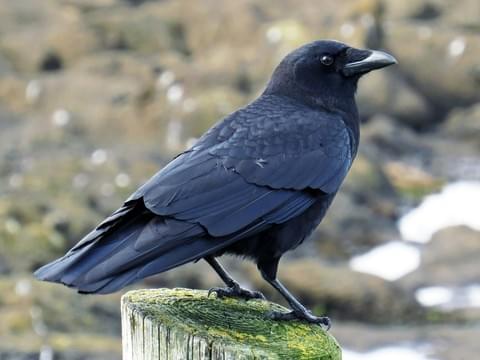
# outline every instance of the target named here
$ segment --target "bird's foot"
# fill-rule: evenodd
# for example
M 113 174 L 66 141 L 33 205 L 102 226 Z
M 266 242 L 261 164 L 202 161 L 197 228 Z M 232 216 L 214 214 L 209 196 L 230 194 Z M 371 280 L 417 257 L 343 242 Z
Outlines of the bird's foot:
M 212 293 L 216 293 L 217 298 L 232 297 L 237 298 L 241 298 L 246 300 L 255 299 L 265 299 L 265 296 L 261 292 L 257 291 L 253 291 L 242 288 L 237 284 L 233 286 L 225 288 L 216 287 L 210 288 L 208 292 L 208 297 Z
M 270 319 L 275 320 L 286 320 L 284 321 L 292 320 L 296 320 L 305 321 L 309 323 L 318 324 L 325 328 L 327 330 L 329 330 L 331 326 L 331 320 L 327 317 L 318 317 L 314 315 L 308 310 L 304 311 L 294 311 L 296 310 L 285 313 L 286 312 L 271 311 L 267 315 Z

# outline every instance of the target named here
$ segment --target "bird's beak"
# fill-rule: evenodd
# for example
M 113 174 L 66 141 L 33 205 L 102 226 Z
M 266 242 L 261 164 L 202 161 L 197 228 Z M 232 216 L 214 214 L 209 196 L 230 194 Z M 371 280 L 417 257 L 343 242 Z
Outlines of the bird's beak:
M 371 50 L 357 50 L 367 55 L 363 59 L 355 60 L 344 65 L 342 71 L 345 76 L 361 75 L 373 70 L 379 69 L 397 63 L 397 60 L 391 55 L 387 53 L 381 51 Z

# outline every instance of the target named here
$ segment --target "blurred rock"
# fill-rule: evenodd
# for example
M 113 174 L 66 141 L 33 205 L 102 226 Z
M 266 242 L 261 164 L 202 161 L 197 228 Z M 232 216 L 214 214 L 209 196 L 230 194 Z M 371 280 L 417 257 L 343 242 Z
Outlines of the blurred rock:
M 480 25 L 478 21 L 478 14 L 480 14 L 480 3 L 475 0 L 462 0 L 456 2 L 442 1 L 443 11 L 442 16 L 443 14 L 442 20 L 454 26 L 457 26 L 464 29 L 478 32 L 480 29 Z
M 439 0 L 417 0 L 402 2 L 391 0 L 385 0 L 386 13 L 389 19 L 413 19 L 426 21 L 435 19 L 444 15 L 446 2 Z M 457 4 L 466 3 L 463 1 L 459 1 Z
M 436 190 L 440 184 L 449 179 L 468 179 L 475 180 L 480 179 L 480 168 L 478 164 L 478 147 L 475 141 L 466 141 L 448 133 L 447 126 L 443 126 L 435 130 L 418 132 L 389 117 L 381 115 L 376 115 L 363 126 L 361 134 L 363 151 L 371 158 L 380 163 L 389 179 L 403 199 L 405 195 L 409 200 Z M 395 164 L 401 164 L 405 171 L 395 171 Z M 423 173 L 423 185 L 418 182 L 420 173 Z M 426 174 L 434 181 L 426 181 Z M 389 164 L 394 164 L 393 169 Z
M 28 83 L 18 75 L 13 74 L 13 70 L 3 76 L 0 76 L 0 98 L 4 107 L 13 112 L 23 112 L 29 105 L 29 100 L 36 101 L 40 95 L 41 90 L 37 87 L 34 94 L 27 94 Z
M 418 199 L 424 196 L 440 190 L 443 184 L 442 180 L 435 177 L 423 169 L 413 165 L 398 161 L 390 161 L 383 166 L 384 170 L 394 187 L 402 194 L 411 196 Z
M 182 24 L 177 21 L 174 17 L 167 17 L 161 2 L 146 4 L 141 7 L 127 8 L 129 7 L 121 7 L 101 9 L 93 14 L 89 19 L 89 24 L 96 32 L 100 40 L 102 47 L 109 49 L 131 50 L 146 53 L 154 53 L 165 51 L 176 51 L 187 56 L 190 51 L 188 48 L 185 37 L 185 30 Z
M 480 12 L 480 4 L 475 0 L 462 0 L 454 2 L 438 0 L 415 0 L 402 2 L 393 0 L 384 0 L 387 19 L 402 20 L 408 19 L 412 20 L 429 22 L 433 21 L 440 22 L 450 26 L 462 27 L 471 30 L 478 30 L 479 26 L 478 21 L 478 15 Z
M 73 62 L 80 56 L 93 51 L 98 48 L 98 43 L 94 33 L 84 23 L 80 13 L 76 8 L 67 5 L 57 6 L 54 2 L 50 1 L 40 3 L 35 1 L 27 0 L 21 0 L 13 2 L 2 0 L 0 4 L 0 18 L 9 20 L 2 22 L 0 29 L 1 33 L 0 40 L 0 52 L 6 56 L 17 70 L 31 72 L 45 70 L 45 64 L 54 56 L 61 65 L 58 70 L 66 64 Z
M 8 74 L 12 71 L 12 67 L 10 63 L 4 56 L 0 54 L 0 77 L 2 77 L 7 74 Z
M 378 163 L 374 162 L 366 153 L 364 145 L 360 150 L 343 185 L 343 189 L 348 192 L 354 193 L 359 200 L 360 196 L 364 195 L 364 201 L 376 201 L 372 195 L 374 193 L 380 196 L 387 196 L 391 197 L 395 196 L 393 189 Z
M 435 286 L 439 285 L 444 286 L 468 285 L 473 283 L 477 283 L 480 276 L 480 269 L 478 266 L 478 259 L 480 255 L 480 233 L 462 225 L 457 227 L 452 227 L 442 230 L 435 234 L 430 242 L 426 244 L 423 250 L 421 266 L 418 269 L 401 280 L 402 284 L 410 288 L 417 288 L 427 286 Z
M 79 9 L 85 13 L 92 12 L 99 9 L 106 8 L 110 8 L 121 3 L 125 0 L 67 0 L 63 1 Z M 124 2 L 129 2 L 128 0 Z
M 480 37 L 475 32 L 463 31 L 434 24 L 423 25 L 411 23 L 395 22 L 386 27 L 385 38 L 385 47 L 391 50 L 399 62 L 400 70 L 426 99 L 434 104 L 439 115 L 438 120 L 441 120 L 441 116 L 444 111 L 452 107 L 471 104 L 480 100 L 480 61 L 478 55 L 480 51 Z
M 95 57 L 86 57 L 75 66 L 64 71 L 55 76 L 49 75 L 40 76 L 37 81 L 41 84 L 42 93 L 36 104 L 36 115 L 43 115 L 38 121 L 49 121 L 53 113 L 59 109 L 66 109 L 75 120 L 73 124 L 73 135 L 77 137 L 81 134 L 93 138 L 97 135 L 105 139 L 107 134 L 113 138 L 117 132 L 129 132 L 129 137 L 133 140 L 144 134 L 146 128 L 152 125 L 152 120 L 142 115 L 142 106 L 145 101 L 149 101 L 148 97 L 152 87 L 154 77 L 150 66 L 135 58 L 126 55 L 106 53 Z M 30 110 L 27 104 L 23 111 Z M 116 125 L 112 128 L 111 124 L 112 120 Z M 137 131 L 141 127 L 141 134 Z
M 480 147 L 480 103 L 478 103 L 468 108 L 455 109 L 449 114 L 443 127 L 443 132 L 448 136 L 450 136 L 462 141 L 473 143 L 478 150 Z
M 354 350 L 363 353 L 381 348 L 393 349 L 385 355 L 376 353 L 371 357 L 388 360 L 396 358 L 400 359 L 440 359 L 444 360 L 475 359 L 480 349 L 480 345 L 477 339 L 480 335 L 480 329 L 474 325 L 466 326 L 458 323 L 448 324 L 413 326 L 385 326 L 346 323 L 342 324 L 334 324 L 331 331 L 344 349 Z M 395 348 L 411 349 L 411 355 L 396 351 Z M 358 358 L 369 359 L 362 354 Z
M 428 101 L 397 72 L 389 70 L 370 74 L 366 80 L 360 83 L 357 97 L 360 114 L 364 117 L 368 118 L 379 113 L 388 115 L 414 128 L 421 128 L 439 121 Z
M 7 260 L 5 259 L 4 255 L 0 255 L 0 275 L 4 275 L 10 273 L 10 270 L 12 269 L 9 268 Z
M 51 284 L 40 283 L 29 277 L 20 277 L 16 276 L 10 278 L 0 277 L 0 303 L 2 307 L 2 322 L 0 326 L 0 357 L 5 358 L 28 358 L 29 354 L 38 354 L 48 348 L 55 354 L 55 358 L 64 359 L 113 359 L 118 358 L 120 350 L 120 340 L 118 336 L 120 328 L 119 295 L 112 295 L 100 297 L 82 297 L 69 289 Z
M 388 116 L 380 115 L 375 115 L 362 127 L 361 134 L 361 146 L 364 152 L 371 158 L 382 164 L 391 159 L 411 158 L 414 157 L 418 160 L 430 154 L 430 148 L 423 137 L 401 123 Z

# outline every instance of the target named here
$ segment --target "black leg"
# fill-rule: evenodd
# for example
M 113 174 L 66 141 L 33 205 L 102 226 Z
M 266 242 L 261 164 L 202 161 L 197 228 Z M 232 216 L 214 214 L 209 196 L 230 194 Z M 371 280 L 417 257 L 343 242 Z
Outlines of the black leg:
M 222 280 L 227 286 L 227 288 L 221 288 L 215 287 L 208 290 L 208 297 L 213 292 L 215 292 L 219 298 L 226 297 L 237 297 L 245 299 L 265 299 L 264 295 L 257 291 L 253 291 L 243 288 L 239 285 L 213 256 L 209 256 L 204 258 L 209 264 L 217 273 Z
M 297 319 L 306 321 L 311 323 L 315 323 L 323 325 L 328 329 L 330 329 L 331 324 L 328 317 L 318 317 L 314 315 L 299 302 L 276 277 L 279 259 L 275 259 L 268 262 L 258 263 L 258 267 L 261 273 L 262 277 L 284 297 L 291 307 L 292 311 L 287 313 L 279 312 L 272 312 L 268 315 L 273 319 L 280 320 L 292 320 Z

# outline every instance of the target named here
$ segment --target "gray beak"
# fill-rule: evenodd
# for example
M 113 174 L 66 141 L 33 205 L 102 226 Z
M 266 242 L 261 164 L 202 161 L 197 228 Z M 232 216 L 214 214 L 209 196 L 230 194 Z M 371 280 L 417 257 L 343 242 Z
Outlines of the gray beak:
M 382 68 L 397 63 L 397 60 L 391 55 L 382 51 L 368 50 L 369 54 L 364 59 L 352 62 L 347 63 L 342 70 L 343 74 L 348 77 L 348 76 L 359 75 L 364 74 L 370 71 Z

